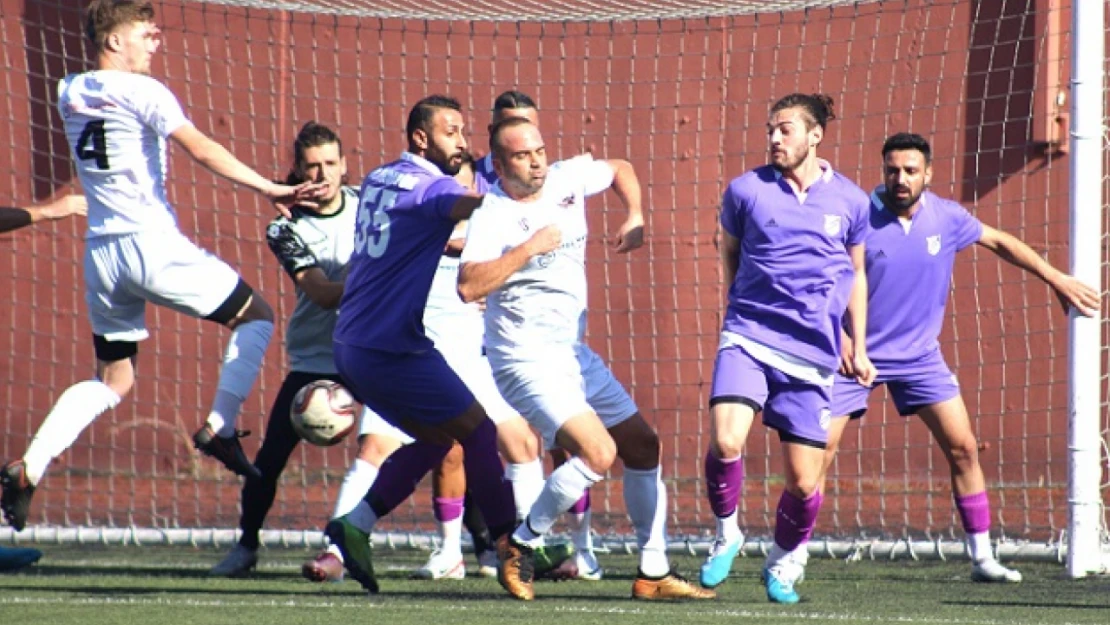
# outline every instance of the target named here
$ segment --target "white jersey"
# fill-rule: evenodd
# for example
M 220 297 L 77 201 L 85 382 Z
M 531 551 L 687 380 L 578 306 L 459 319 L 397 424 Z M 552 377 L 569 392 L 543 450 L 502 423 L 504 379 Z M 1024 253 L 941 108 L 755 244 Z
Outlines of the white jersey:
M 481 262 L 495 259 L 529 239 L 539 229 L 554 224 L 562 231 L 562 245 L 555 251 L 531 258 L 528 263 L 488 296 L 485 318 L 487 352 L 495 368 L 506 362 L 542 359 L 541 350 L 550 345 L 574 345 L 580 342 L 585 328 L 587 293 L 585 266 L 585 249 L 587 233 L 584 199 L 611 187 L 614 174 L 611 166 L 586 154 L 551 166 L 540 198 L 533 202 L 522 203 L 509 198 L 499 186 L 486 195 L 481 208 L 472 214 L 462 262 Z
M 175 96 L 160 81 L 145 75 L 112 70 L 100 70 L 67 76 L 58 85 L 58 105 L 79 178 L 88 201 L 87 238 L 152 230 L 177 228 L 176 217 L 166 197 L 165 182 L 167 165 L 166 138 L 189 122 Z
M 423 319 L 426 334 L 441 352 L 458 352 L 462 354 L 472 354 L 476 357 L 482 353 L 483 335 L 484 330 L 482 313 L 477 304 L 468 304 L 462 301 L 458 294 L 457 288 L 460 260 L 456 258 L 441 256 L 433 281 L 425 309 Z
M 266 233 L 268 245 L 285 270 L 295 282 L 298 273 L 311 268 L 320 268 L 330 281 L 342 282 L 353 250 L 355 223 L 359 203 L 357 191 L 349 187 L 343 187 L 341 210 L 329 215 L 321 215 L 312 210 L 293 207 L 291 219 L 281 216 L 276 217 L 269 225 Z M 336 374 L 333 355 L 332 334 L 337 320 L 337 311 L 322 308 L 313 302 L 302 289 L 296 288 L 296 305 L 288 322 L 285 340 L 291 371 Z

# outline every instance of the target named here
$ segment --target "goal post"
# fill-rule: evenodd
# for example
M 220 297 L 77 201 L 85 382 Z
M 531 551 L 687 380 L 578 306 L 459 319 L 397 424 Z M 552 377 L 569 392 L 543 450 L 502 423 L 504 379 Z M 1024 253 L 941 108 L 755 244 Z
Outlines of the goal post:
M 408 0 L 156 0 L 165 42 L 151 72 L 170 87 L 196 125 L 264 174 L 284 177 L 297 128 L 312 118 L 338 130 L 353 181 L 402 152 L 406 109 L 427 93 L 449 93 L 462 101 L 472 148 L 483 153 L 490 105 L 499 92 L 515 87 L 536 98 L 549 152 L 560 158 L 584 152 L 632 161 L 645 187 L 646 247 L 629 256 L 613 254 L 605 236 L 621 222 L 613 197 L 589 201 L 589 339 L 660 433 L 674 548 L 703 548 L 714 532 L 701 467 L 708 440 L 707 398 L 724 299 L 715 240 L 720 194 L 730 179 L 766 161 L 766 113 L 775 99 L 790 92 L 827 93 L 836 109 L 818 154 L 868 191 L 880 182 L 881 142 L 896 131 L 918 131 L 934 144 L 934 192 L 959 201 L 986 223 L 1014 233 L 1054 264 L 1099 285 L 1108 270 L 1104 59 L 1105 6 L 1082 0 L 725 0 L 651 0 L 628 2 L 490 0 L 451 7 Z M 1066 317 L 1042 282 L 973 247 L 959 255 L 941 344 L 972 415 L 992 506 L 993 536 L 1003 557 L 1065 560 L 1072 576 L 1098 571 L 1105 521 L 1108 351 L 1100 345 L 1105 323 Z M 49 470 L 33 499 L 29 529 L 17 535 L 0 525 L 0 541 L 226 544 L 235 538 L 240 483 L 188 443 L 211 401 L 226 331 L 165 310 L 149 309 L 150 340 L 141 343 L 137 387 L 119 407 L 97 420 Z M 919 420 L 899 417 L 885 392 L 875 392 L 865 418 L 848 426 L 811 549 L 837 558 L 963 557 L 963 533 L 952 501 L 947 462 Z M 92 373 L 93 357 L 83 298 L 81 220 L 66 220 L 0 236 L 0 262 L 13 269 L 0 282 L 10 296 L 0 311 L 0 396 L 8 407 L 0 426 L 0 462 L 18 457 L 62 390 Z M 76 184 L 54 102 L 57 79 L 90 66 L 78 4 L 72 0 L 0 0 L 4 93 L 0 95 L 0 174 L 16 204 L 66 192 Z M 260 380 L 241 415 L 247 454 L 256 453 L 275 392 L 288 368 L 281 350 L 284 322 L 293 309 L 292 287 L 264 243 L 272 207 L 201 169 L 174 149 L 167 190 L 184 233 L 231 264 L 271 303 L 279 320 Z M 262 537 L 267 544 L 318 545 L 319 531 L 354 451 L 353 442 L 325 450 L 301 445 L 289 462 Z M 781 478 L 778 439 L 756 423 L 745 451 L 746 482 L 738 517 L 751 555 L 769 548 Z M 635 545 L 621 495 L 621 472 L 616 470 L 593 490 L 595 529 L 613 550 Z M 429 488 L 380 524 L 379 544 L 426 545 L 433 541 Z M 1055 135 L 1068 117 L 1070 143 Z

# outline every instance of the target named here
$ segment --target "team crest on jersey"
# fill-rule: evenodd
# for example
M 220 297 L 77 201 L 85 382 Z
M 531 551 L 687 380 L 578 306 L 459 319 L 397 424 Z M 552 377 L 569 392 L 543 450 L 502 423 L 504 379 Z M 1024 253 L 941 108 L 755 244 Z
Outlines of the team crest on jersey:
M 569 208 L 575 204 L 576 195 L 572 193 L 560 201 L 558 202 L 558 206 L 565 209 Z
M 934 235 L 926 238 L 927 246 L 927 250 L 929 254 L 934 256 L 938 254 L 941 248 L 941 235 Z
M 839 234 L 841 230 L 841 216 L 837 215 L 824 215 L 824 229 L 827 235 L 831 236 L 835 236 Z
M 274 223 L 269 225 L 268 230 L 268 236 L 271 238 L 275 238 L 279 237 L 281 233 L 281 228 L 279 224 Z
M 521 218 L 518 223 L 522 230 L 526 232 L 530 231 L 530 226 L 526 218 Z

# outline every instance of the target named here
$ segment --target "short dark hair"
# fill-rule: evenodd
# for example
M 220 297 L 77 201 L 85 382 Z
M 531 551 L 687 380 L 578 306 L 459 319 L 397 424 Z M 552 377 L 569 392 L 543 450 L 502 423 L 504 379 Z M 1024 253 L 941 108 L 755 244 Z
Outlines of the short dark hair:
M 409 113 L 406 126 L 406 136 L 411 146 L 412 137 L 416 130 L 430 131 L 430 123 L 437 110 L 444 109 L 450 109 L 456 111 L 462 111 L 459 101 L 451 97 L 443 95 L 430 95 L 417 102 L 412 108 Z
M 342 143 L 338 135 L 329 127 L 314 120 L 310 120 L 304 124 L 298 133 L 294 141 L 294 161 L 292 169 L 288 175 L 286 184 L 295 185 L 303 182 L 307 179 L 304 173 L 305 157 L 306 150 L 312 148 L 335 143 L 341 155 L 342 153 Z
M 490 152 L 496 157 L 501 157 L 501 147 L 500 143 L 501 135 L 509 129 L 520 126 L 527 125 L 533 125 L 531 121 L 525 118 L 517 116 L 512 116 L 501 119 L 490 127 Z
M 782 110 L 794 108 L 801 108 L 805 113 L 807 125 L 807 129 L 811 129 L 816 125 L 824 129 L 829 121 L 836 118 L 833 109 L 833 100 L 830 96 L 822 94 L 811 94 L 793 93 L 778 100 L 772 107 L 770 112 L 771 116 Z
M 930 144 L 924 137 L 915 133 L 901 132 L 890 136 L 885 141 L 882 148 L 882 156 L 885 158 L 890 151 L 914 150 L 918 151 L 923 155 L 926 165 L 931 164 L 932 156 Z
M 86 9 L 86 34 L 97 50 L 103 50 L 106 44 L 107 37 L 120 26 L 136 22 L 151 22 L 154 18 L 154 9 L 152 3 L 148 1 L 130 0 L 93 0 Z
M 495 114 L 504 110 L 528 108 L 539 110 L 532 98 L 523 92 L 516 90 L 508 90 L 498 95 L 494 101 L 492 110 Z

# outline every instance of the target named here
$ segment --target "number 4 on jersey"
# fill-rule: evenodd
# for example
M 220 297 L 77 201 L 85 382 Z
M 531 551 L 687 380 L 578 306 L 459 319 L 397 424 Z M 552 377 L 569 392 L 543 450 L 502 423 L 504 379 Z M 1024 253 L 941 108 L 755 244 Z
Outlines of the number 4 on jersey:
M 82 160 L 94 159 L 98 170 L 109 170 L 109 164 L 104 124 L 105 120 L 94 120 L 88 122 L 84 127 L 75 147 L 76 156 Z

